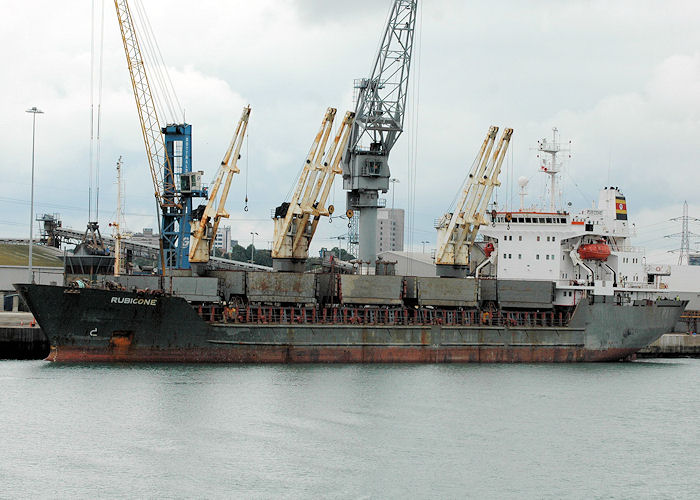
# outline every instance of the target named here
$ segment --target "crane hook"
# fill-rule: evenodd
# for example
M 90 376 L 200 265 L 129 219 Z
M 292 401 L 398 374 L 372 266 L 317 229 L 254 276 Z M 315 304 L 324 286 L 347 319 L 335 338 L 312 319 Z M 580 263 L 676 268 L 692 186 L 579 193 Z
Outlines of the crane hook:
M 246 212 L 248 212 L 248 198 L 246 195 L 245 199 L 245 203 L 244 210 Z

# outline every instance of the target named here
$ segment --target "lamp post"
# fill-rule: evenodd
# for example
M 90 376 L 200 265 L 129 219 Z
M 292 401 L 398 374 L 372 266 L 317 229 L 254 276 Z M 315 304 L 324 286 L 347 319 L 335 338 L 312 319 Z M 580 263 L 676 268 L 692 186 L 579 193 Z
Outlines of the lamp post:
M 347 239 L 345 235 L 339 235 L 341 236 L 333 237 L 333 239 L 338 239 L 338 248 L 337 246 L 338 252 L 338 260 L 342 260 L 342 240 L 343 240 Z
M 425 254 L 425 245 L 430 242 L 426 240 L 422 241 L 421 240 L 422 248 L 422 253 Z
M 25 111 L 33 115 L 32 136 L 32 151 L 31 174 L 31 184 L 30 207 L 30 231 L 29 244 L 28 267 L 28 275 L 30 284 L 34 282 L 32 262 L 33 250 L 33 226 L 34 210 L 33 206 L 34 194 L 35 148 L 35 131 L 36 115 L 44 113 L 35 106 Z
M 254 251 L 255 253 L 254 240 L 255 236 L 259 234 L 256 232 L 250 232 L 251 236 L 252 236 L 251 253 L 251 258 L 250 263 L 253 264 L 254 264 Z
M 390 181 L 392 184 L 392 189 L 391 187 L 392 195 L 392 213 L 394 209 L 395 191 L 395 184 L 401 182 L 396 178 L 391 178 Z

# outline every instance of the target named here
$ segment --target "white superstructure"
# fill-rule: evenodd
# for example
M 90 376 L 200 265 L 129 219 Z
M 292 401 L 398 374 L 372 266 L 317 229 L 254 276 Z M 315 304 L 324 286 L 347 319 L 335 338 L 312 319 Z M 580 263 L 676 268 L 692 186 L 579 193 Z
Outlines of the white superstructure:
M 484 236 L 483 249 L 489 243 L 493 244 L 495 257 L 490 268 L 484 270 L 499 279 L 553 281 L 556 285 L 555 305 L 574 305 L 584 290 L 592 290 L 595 295 L 614 295 L 618 292 L 634 290 L 648 292 L 658 289 L 658 284 L 653 274 L 648 277 L 643 249 L 633 246 L 630 240 L 635 234 L 635 229 L 627 219 L 626 199 L 617 187 L 606 187 L 600 191 L 599 199 L 596 207 L 573 214 L 564 211 L 546 212 L 523 210 L 512 212 L 490 212 L 490 225 L 481 226 L 480 233 Z

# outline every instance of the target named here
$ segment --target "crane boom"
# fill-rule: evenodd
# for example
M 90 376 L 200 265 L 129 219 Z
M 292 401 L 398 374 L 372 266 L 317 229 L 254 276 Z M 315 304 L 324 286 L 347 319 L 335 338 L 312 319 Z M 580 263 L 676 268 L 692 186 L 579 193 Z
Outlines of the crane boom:
M 114 0 L 134 95 L 139 117 L 151 175 L 154 187 L 154 194 L 159 207 L 164 210 L 170 207 L 179 206 L 175 197 L 176 189 L 173 171 L 167 156 L 161 128 L 137 36 L 127 0 Z M 161 175 L 164 168 L 166 175 Z
M 225 205 L 234 173 L 240 173 L 237 163 L 245 136 L 251 110 L 250 106 L 245 106 L 243 110 L 232 139 L 219 168 L 209 194 L 209 200 L 201 214 L 200 219 L 192 222 L 192 233 L 190 241 L 189 259 L 190 263 L 204 263 L 208 262 L 221 218 L 228 218 L 229 214 L 225 209 Z M 218 196 L 218 208 L 215 208 Z
M 279 270 L 302 270 L 304 262 L 308 257 L 309 246 L 321 217 L 332 215 L 334 206 L 325 207 L 335 175 L 342 173 L 340 163 L 350 137 L 351 129 L 355 115 L 351 112 L 346 113 L 342 123 L 327 152 L 326 149 L 336 113 L 336 108 L 328 108 L 310 149 L 290 201 L 277 207 L 273 218 L 275 223 L 272 253 L 273 267 Z
M 509 144 L 513 132 L 512 128 L 506 128 L 496 144 L 498 127 L 491 126 L 473 163 L 453 212 L 444 214 L 436 226 L 438 236 L 436 256 L 437 274 L 443 276 L 463 276 L 468 270 L 469 252 L 475 241 L 480 226 L 485 223 L 484 215 L 494 188 L 500 184 L 498 178 Z

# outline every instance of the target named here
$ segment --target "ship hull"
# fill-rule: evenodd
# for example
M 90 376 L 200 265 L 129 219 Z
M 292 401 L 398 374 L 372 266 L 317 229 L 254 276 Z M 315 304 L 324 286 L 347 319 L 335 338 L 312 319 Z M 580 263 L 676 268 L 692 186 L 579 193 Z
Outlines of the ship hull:
M 295 363 L 462 363 L 579 362 L 612 361 L 626 358 L 671 330 L 686 305 L 680 301 L 663 301 L 637 306 L 623 306 L 608 302 L 580 303 L 567 327 L 545 327 L 427 324 L 423 325 L 295 324 L 229 324 L 205 322 L 183 298 L 93 289 L 78 289 L 41 285 L 17 285 L 18 289 L 51 342 L 51 352 L 47 359 L 59 362 Z

